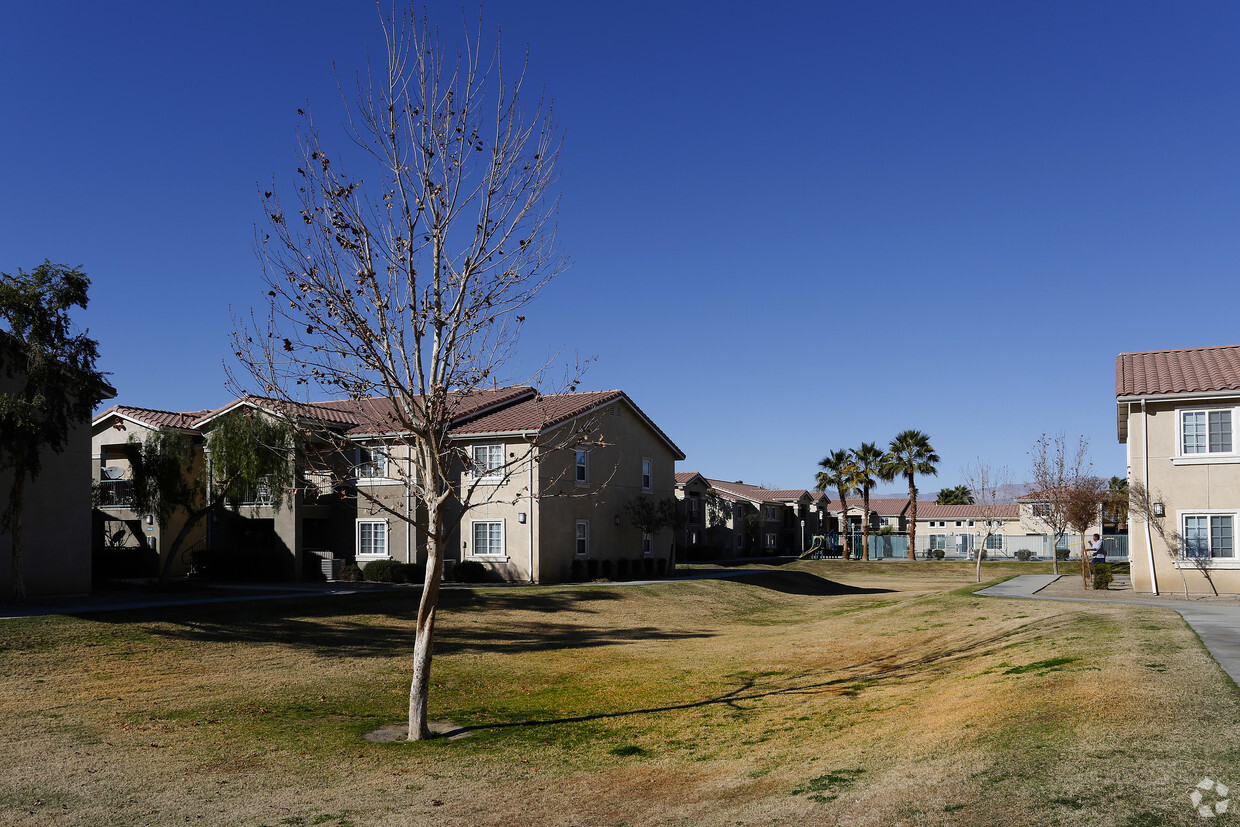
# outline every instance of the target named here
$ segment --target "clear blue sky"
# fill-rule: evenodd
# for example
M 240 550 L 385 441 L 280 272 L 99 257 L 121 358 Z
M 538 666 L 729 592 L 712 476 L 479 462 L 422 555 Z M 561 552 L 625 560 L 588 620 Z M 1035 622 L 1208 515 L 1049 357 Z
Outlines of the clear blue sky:
M 510 56 L 528 42 L 532 79 L 552 96 L 566 134 L 560 240 L 576 264 L 533 308 L 522 342 L 531 365 L 554 351 L 597 356 L 584 387 L 624 389 L 689 455 L 680 469 L 781 487 L 810 487 L 816 463 L 829 449 L 887 440 L 906 427 L 927 431 L 943 460 L 936 486 L 960 483 L 959 469 L 980 456 L 1026 479 L 1029 445 L 1045 430 L 1087 435 L 1100 474 L 1123 474 L 1123 453 L 1115 438 L 1114 357 L 1123 351 L 1240 343 L 1240 187 L 1240 3 L 783 2 L 658 3 L 495 2 L 484 9 L 488 26 L 502 25 Z M 295 168 L 296 109 L 309 102 L 321 123 L 335 123 L 341 111 L 331 63 L 350 73 L 378 40 L 377 12 L 367 1 L 6 3 L 0 13 L 0 270 L 28 269 L 46 259 L 83 267 L 93 279 L 91 307 L 78 319 L 98 339 L 120 403 L 192 410 L 222 404 L 231 307 L 243 311 L 262 299 L 252 244 L 260 184 L 288 181 Z M 460 3 L 428 4 L 443 29 L 459 28 Z

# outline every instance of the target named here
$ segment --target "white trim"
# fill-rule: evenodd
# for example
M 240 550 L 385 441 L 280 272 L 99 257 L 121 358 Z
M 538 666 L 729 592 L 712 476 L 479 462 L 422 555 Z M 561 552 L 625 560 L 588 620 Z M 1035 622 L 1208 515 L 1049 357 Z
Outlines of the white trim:
M 481 484 L 501 484 L 505 481 L 508 469 L 504 467 L 506 463 L 506 444 L 502 442 L 477 442 L 469 445 L 469 455 L 471 462 L 476 464 L 469 472 L 471 478 L 476 480 Z M 491 449 L 498 447 L 500 462 L 499 466 L 489 466 L 490 458 L 487 459 L 488 467 L 487 473 L 479 474 L 476 465 L 477 461 L 475 451 L 479 448 L 487 448 L 489 454 Z
M 1175 407 L 1175 449 L 1172 455 L 1173 465 L 1182 465 L 1224 463 L 1240 463 L 1240 447 L 1237 442 L 1237 422 L 1240 417 L 1240 409 L 1235 406 L 1201 404 L 1203 405 L 1183 405 Z M 1231 450 L 1224 452 L 1209 452 L 1209 412 L 1230 412 L 1231 438 Z M 1184 436 L 1183 427 L 1184 415 L 1193 413 L 1206 413 L 1205 451 L 1190 453 L 1184 453 Z
M 506 539 L 506 520 L 502 519 L 475 519 L 470 521 L 470 542 L 468 558 L 473 559 L 495 561 L 505 561 L 509 559 L 507 552 Z M 476 544 L 476 527 L 479 523 L 490 525 L 497 524 L 501 527 L 499 539 L 500 547 L 500 553 L 479 554 L 475 552 Z
M 369 561 L 385 559 L 392 559 L 390 552 L 390 528 L 389 521 L 385 518 L 356 518 L 355 523 L 355 559 Z M 362 524 L 381 524 L 384 528 L 382 534 L 384 553 L 363 553 L 362 546 L 361 528 Z
M 574 559 L 588 559 L 590 555 L 590 520 L 575 520 L 574 529 Z M 579 550 L 578 546 L 579 542 L 584 539 L 585 544 L 585 548 L 584 552 Z M 584 537 L 581 536 L 580 528 L 584 526 L 585 530 Z
M 1237 549 L 1236 538 L 1237 527 L 1240 527 L 1240 512 L 1235 509 L 1187 508 L 1177 510 L 1176 515 L 1177 523 L 1176 528 L 1186 544 L 1187 534 L 1184 521 L 1185 517 L 1196 517 L 1227 516 L 1232 518 L 1232 557 L 1210 557 L 1210 563 L 1209 568 L 1217 568 L 1224 569 L 1233 568 L 1240 569 L 1240 549 Z M 1196 568 L 1197 564 L 1177 556 L 1175 562 L 1176 568 Z M 1186 555 L 1186 549 L 1180 551 Z

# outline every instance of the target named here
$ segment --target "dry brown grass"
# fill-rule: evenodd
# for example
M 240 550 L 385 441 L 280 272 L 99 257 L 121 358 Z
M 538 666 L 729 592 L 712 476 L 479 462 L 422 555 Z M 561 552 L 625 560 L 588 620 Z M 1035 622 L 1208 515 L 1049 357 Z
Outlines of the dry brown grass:
M 226 608 L 200 607 L 128 615 L 32 619 L 0 624 L 0 812 L 17 824 L 300 824 L 585 825 L 884 824 L 1119 824 L 1196 823 L 1187 794 L 1204 775 L 1240 785 L 1240 698 L 1177 614 L 1161 609 L 975 598 L 967 565 L 806 563 L 777 574 L 657 585 L 494 590 L 450 595 L 441 622 L 431 715 L 473 728 L 469 738 L 420 744 L 366 742 L 362 733 L 403 717 L 413 601 L 409 593 Z

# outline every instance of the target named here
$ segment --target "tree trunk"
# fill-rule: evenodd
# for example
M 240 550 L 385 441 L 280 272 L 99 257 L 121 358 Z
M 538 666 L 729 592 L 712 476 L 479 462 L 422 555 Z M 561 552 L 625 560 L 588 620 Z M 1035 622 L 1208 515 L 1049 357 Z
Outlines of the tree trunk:
M 443 501 L 428 507 L 427 544 L 428 554 L 423 592 L 420 600 L 415 630 L 414 665 L 409 698 L 408 719 L 408 740 L 425 740 L 431 737 L 427 716 L 428 711 L 429 682 L 432 657 L 434 628 L 444 560 L 444 542 L 441 536 Z
M 868 488 L 864 490 L 863 497 L 863 561 L 870 561 L 870 545 L 869 540 L 870 536 L 869 511 L 869 493 Z
M 189 514 L 180 530 L 168 550 L 167 556 L 160 565 L 159 582 L 161 586 L 166 583 L 172 563 L 193 526 L 201 519 L 213 510 L 212 505 L 208 507 Z M 161 525 L 161 536 L 163 526 Z
M 841 505 L 840 528 L 843 541 L 843 560 L 851 560 L 851 533 L 849 529 L 847 513 L 847 503 L 843 488 L 837 488 L 837 492 L 840 498 Z
M 915 560 L 915 546 L 916 526 L 917 504 L 917 490 L 913 481 L 913 477 L 910 473 L 909 478 L 909 486 L 910 506 L 911 514 L 909 526 L 909 538 L 908 559 L 911 561 Z
M 24 582 L 22 536 L 22 520 L 24 504 L 24 489 L 26 473 L 25 463 L 20 460 L 15 464 L 13 485 L 10 495 L 9 515 L 12 550 L 11 560 L 12 566 L 12 586 L 14 599 L 20 602 L 26 600 L 26 591 Z

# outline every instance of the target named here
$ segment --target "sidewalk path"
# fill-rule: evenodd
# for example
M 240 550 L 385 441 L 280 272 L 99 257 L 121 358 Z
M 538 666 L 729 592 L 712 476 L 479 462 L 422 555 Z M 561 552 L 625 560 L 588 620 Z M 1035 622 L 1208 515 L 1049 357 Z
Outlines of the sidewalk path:
M 1199 601 L 1195 602 L 1175 601 L 1152 596 L 1123 599 L 1097 599 L 1082 597 L 1047 596 L 1037 593 L 1058 579 L 1058 575 L 1020 575 L 995 586 L 980 590 L 976 594 L 985 596 L 1034 599 L 1067 602 L 1101 604 L 1119 604 L 1172 609 L 1180 613 L 1201 639 L 1210 653 L 1235 683 L 1240 684 L 1240 605 L 1229 602 Z

